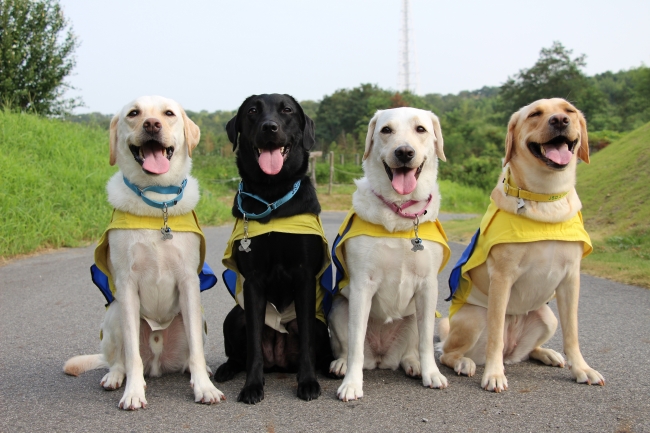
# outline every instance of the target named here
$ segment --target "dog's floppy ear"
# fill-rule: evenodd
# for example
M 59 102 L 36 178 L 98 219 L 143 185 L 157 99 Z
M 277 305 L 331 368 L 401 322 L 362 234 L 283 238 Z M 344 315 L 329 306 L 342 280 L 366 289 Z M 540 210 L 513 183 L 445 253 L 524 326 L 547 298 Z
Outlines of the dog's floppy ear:
M 116 161 L 117 151 L 117 126 L 119 118 L 119 114 L 116 114 L 112 119 L 110 124 L 109 133 L 109 162 L 111 166 L 115 165 Z
M 233 145 L 233 151 L 235 151 L 237 147 L 238 134 L 239 132 L 238 119 L 239 113 L 229 121 L 226 125 L 226 129 L 227 135 L 230 141 Z
M 303 147 L 308 151 L 314 146 L 315 142 L 315 130 L 314 123 L 312 119 L 306 115 L 304 115 L 305 121 L 305 126 L 303 130 Z
M 503 165 L 504 166 L 509 162 L 512 157 L 513 153 L 513 149 L 515 144 L 515 129 L 518 122 L 520 112 L 518 111 L 511 115 L 508 126 L 508 129 L 505 141 L 505 145 L 506 153 L 504 160 Z
M 302 143 L 305 150 L 310 150 L 315 143 L 315 131 L 314 124 L 313 120 L 306 115 L 302 107 L 298 101 L 292 96 L 287 94 L 282 95 L 287 97 L 294 103 L 296 108 L 297 108 L 300 119 L 300 127 L 303 133 L 303 139 Z
M 191 157 L 192 151 L 198 144 L 200 140 L 200 128 L 188 117 L 183 109 L 181 109 L 182 116 L 184 124 L 184 131 L 185 141 L 187 146 L 188 152 L 188 156 Z
M 589 154 L 588 136 L 586 120 L 582 112 L 578 111 L 579 122 L 580 124 L 581 134 L 580 147 L 578 148 L 577 155 L 581 160 L 588 164 L 590 163 Z
M 439 159 L 443 161 L 447 161 L 443 150 L 444 142 L 441 130 L 439 119 L 433 112 L 430 112 L 433 125 L 435 137 L 434 142 L 436 153 Z
M 378 110 L 370 121 L 368 126 L 368 130 L 366 138 L 365 151 L 364 150 L 363 160 L 367 159 L 370 153 L 373 143 L 373 138 L 376 125 L 378 118 L 380 114 L 383 110 Z

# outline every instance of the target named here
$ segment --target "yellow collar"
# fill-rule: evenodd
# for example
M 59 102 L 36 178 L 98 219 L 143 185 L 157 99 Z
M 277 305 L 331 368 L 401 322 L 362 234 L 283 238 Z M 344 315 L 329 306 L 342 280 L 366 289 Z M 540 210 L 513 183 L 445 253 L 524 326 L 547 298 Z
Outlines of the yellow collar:
M 504 192 L 506 195 L 520 198 L 527 200 L 539 202 L 550 202 L 559 200 L 567 196 L 568 192 L 549 194 L 534 193 L 529 191 L 524 190 L 516 186 L 513 182 L 511 176 L 510 168 L 508 167 L 506 175 L 503 182 L 504 184 Z

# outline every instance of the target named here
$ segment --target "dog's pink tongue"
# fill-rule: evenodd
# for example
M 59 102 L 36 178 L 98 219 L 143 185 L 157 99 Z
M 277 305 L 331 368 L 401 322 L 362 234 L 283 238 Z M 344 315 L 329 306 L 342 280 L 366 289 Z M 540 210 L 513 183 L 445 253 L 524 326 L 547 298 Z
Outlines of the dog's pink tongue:
M 282 168 L 284 160 L 280 148 L 269 150 L 262 150 L 258 160 L 259 165 L 263 172 L 270 175 L 274 175 L 280 172 Z
M 393 170 L 393 174 L 392 185 L 394 189 L 398 194 L 405 195 L 410 193 L 416 188 L 417 184 L 417 180 L 415 176 L 417 170 L 416 168 L 412 169 L 399 168 Z
M 558 147 L 551 145 L 544 145 L 545 153 L 546 158 L 560 165 L 565 165 L 569 163 L 573 155 L 568 149 L 568 145 L 565 143 Z
M 143 169 L 151 173 L 156 174 L 162 174 L 166 173 L 169 169 L 170 163 L 166 157 L 166 153 L 162 147 L 158 147 L 144 146 L 143 151 L 144 157 L 144 161 L 142 165 Z

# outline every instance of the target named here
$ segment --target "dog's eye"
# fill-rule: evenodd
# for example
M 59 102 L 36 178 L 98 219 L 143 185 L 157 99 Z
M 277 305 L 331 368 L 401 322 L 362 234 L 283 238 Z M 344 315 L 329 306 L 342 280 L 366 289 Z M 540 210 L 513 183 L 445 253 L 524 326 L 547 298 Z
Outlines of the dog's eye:
M 566 110 L 567 113 L 575 113 L 576 111 L 572 109 L 568 108 Z
M 416 130 L 418 133 L 422 133 L 427 132 L 425 128 L 422 126 L 418 126 L 417 125 Z
M 389 134 L 393 131 L 387 126 L 386 126 L 382 128 L 380 132 L 384 134 Z
M 537 111 L 532 113 L 528 116 L 529 118 L 541 116 L 542 112 L 541 111 Z
M 135 110 L 131 110 L 127 115 L 129 117 L 134 117 L 138 115 L 139 113 L 139 111 L 134 109 Z
M 175 115 L 171 110 L 167 110 L 165 113 L 166 116 L 175 116 Z
M 254 107 L 253 107 L 248 110 L 248 114 L 255 114 L 257 113 L 257 109 Z
M 282 110 L 283 113 L 291 113 L 293 110 L 289 107 L 284 107 Z

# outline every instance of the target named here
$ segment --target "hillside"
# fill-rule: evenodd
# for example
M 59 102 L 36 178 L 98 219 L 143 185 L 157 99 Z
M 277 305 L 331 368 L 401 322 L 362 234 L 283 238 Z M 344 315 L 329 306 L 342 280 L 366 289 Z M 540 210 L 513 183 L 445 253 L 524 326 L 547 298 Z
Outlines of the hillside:
M 105 129 L 31 115 L 0 111 L 0 172 L 2 176 L 2 187 L 0 191 L 0 259 L 45 249 L 82 245 L 97 239 L 109 221 L 111 209 L 106 200 L 105 184 L 117 169 L 108 164 L 108 131 Z M 225 205 L 219 200 L 208 200 L 204 198 L 220 197 L 225 186 L 209 181 L 219 176 L 223 169 L 213 164 L 195 161 L 194 174 L 201 183 L 203 197 L 197 210 L 203 224 L 218 224 L 228 217 L 230 204 Z
M 586 226 L 594 242 L 595 252 L 583 262 L 583 269 L 595 275 L 611 278 L 630 283 L 650 287 L 650 204 L 650 169 L 650 122 L 625 135 L 591 157 L 591 165 L 579 164 L 577 190 L 582 201 Z

